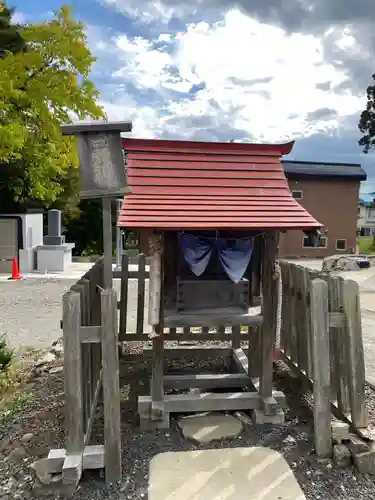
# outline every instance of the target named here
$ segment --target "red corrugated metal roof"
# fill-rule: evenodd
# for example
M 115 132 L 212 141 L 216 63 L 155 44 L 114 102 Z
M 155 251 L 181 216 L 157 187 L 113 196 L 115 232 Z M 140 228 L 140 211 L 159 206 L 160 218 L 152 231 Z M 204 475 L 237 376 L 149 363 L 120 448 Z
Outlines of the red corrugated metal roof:
M 225 143 L 131 139 L 123 139 L 123 146 L 128 156 L 127 179 L 132 191 L 124 200 L 118 221 L 118 226 L 130 228 L 189 229 L 313 229 L 321 226 L 291 195 L 280 162 L 281 155 L 290 153 L 294 142 L 280 145 Z

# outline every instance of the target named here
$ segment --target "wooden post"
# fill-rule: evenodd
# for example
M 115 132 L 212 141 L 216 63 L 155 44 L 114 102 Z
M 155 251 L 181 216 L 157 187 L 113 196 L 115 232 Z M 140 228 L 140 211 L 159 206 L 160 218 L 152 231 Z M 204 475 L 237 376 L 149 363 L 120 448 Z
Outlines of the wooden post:
M 334 352 L 334 357 L 331 356 L 333 364 L 334 387 L 337 394 L 337 400 L 340 411 L 346 415 L 350 415 L 350 402 L 348 380 L 348 365 L 347 363 L 348 355 L 347 351 L 348 345 L 346 338 L 346 325 L 340 328 L 336 327 L 330 329 L 331 341 Z M 330 278 L 328 283 L 329 287 L 329 294 L 333 313 L 343 313 L 342 300 L 342 294 L 343 280 L 340 278 L 334 277 L 336 278 Z
M 328 308 L 328 286 L 326 282 L 317 278 L 311 284 L 311 332 L 313 375 L 314 411 L 314 430 L 315 446 L 316 452 L 319 457 L 330 457 L 332 453 L 331 419 L 330 382 L 330 348 L 329 331 Z
M 149 241 L 150 266 L 149 283 L 149 322 L 153 327 L 153 348 L 152 369 L 151 392 L 152 399 L 151 420 L 163 420 L 164 416 L 164 375 L 163 371 L 164 351 L 164 325 L 162 307 L 163 279 L 163 240 L 162 235 L 153 234 Z
M 63 295 L 63 330 L 64 356 L 64 374 L 65 396 L 65 415 L 66 427 L 67 449 L 67 454 L 74 453 L 83 452 L 84 442 L 84 435 L 82 385 L 81 360 L 80 328 L 81 322 L 80 294 L 76 292 L 68 292 Z
M 161 254 L 156 254 L 150 257 L 149 272 L 149 324 L 153 326 L 158 325 L 160 321 L 161 292 Z
M 121 341 L 126 341 L 127 319 L 128 297 L 129 264 L 128 255 L 124 254 L 123 253 L 121 261 L 121 273 L 120 296 L 120 316 L 119 333 L 119 337 Z
M 275 266 L 275 262 L 277 258 L 278 252 L 279 233 L 273 232 L 264 234 L 264 249 L 262 271 L 262 288 L 263 310 L 263 321 L 261 337 L 261 355 L 260 378 L 260 394 L 264 400 L 272 397 L 273 368 L 274 352 L 276 337 L 277 303 L 278 298 L 277 293 L 277 281 L 274 276 Z
M 347 360 L 349 387 L 349 393 L 353 426 L 356 428 L 363 428 L 368 426 L 368 417 L 365 405 L 365 370 L 361 320 L 361 315 L 359 299 L 359 284 L 351 280 L 349 281 L 344 281 L 342 288 L 342 300 L 346 323 Z
M 119 370 L 119 364 L 117 342 L 118 333 L 117 328 L 117 296 L 116 291 L 111 289 L 101 291 L 101 315 L 102 353 L 104 420 L 105 459 L 106 479 L 107 483 L 115 483 L 121 479 L 121 442 L 120 409 Z
M 112 223 L 111 202 L 111 198 L 102 198 L 102 213 L 103 235 L 103 243 L 104 265 L 104 288 L 107 289 L 112 288 Z
M 144 317 L 145 295 L 145 287 L 146 265 L 146 260 L 144 254 L 139 254 L 138 267 L 137 300 L 137 304 L 136 332 L 138 335 L 144 333 Z

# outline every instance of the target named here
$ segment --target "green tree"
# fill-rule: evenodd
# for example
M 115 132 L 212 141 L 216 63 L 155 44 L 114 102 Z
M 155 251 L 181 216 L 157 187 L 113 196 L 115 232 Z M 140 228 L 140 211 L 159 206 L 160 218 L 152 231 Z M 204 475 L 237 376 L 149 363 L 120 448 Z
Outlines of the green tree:
M 26 45 L 26 50 L 7 52 L 0 60 L 0 201 L 7 200 L 20 204 L 27 203 L 46 207 L 70 200 L 78 204 L 78 161 L 74 139 L 61 136 L 60 124 L 72 122 L 73 117 L 80 119 L 104 117 L 103 111 L 97 103 L 98 93 L 88 76 L 95 60 L 88 47 L 83 25 L 73 19 L 69 7 L 63 6 L 55 15 L 54 19 L 38 24 L 28 24 L 19 28 L 19 33 Z
M 364 135 L 359 139 L 359 145 L 362 146 L 365 153 L 368 153 L 370 149 L 375 146 L 375 84 L 368 86 L 367 91 L 367 100 L 366 109 L 361 113 L 359 122 L 358 126 L 360 130 Z M 375 74 L 373 74 L 372 77 L 375 82 Z
M 25 42 L 22 37 L 20 33 L 20 26 L 12 24 L 12 16 L 15 10 L 7 8 L 4 4 L 0 2 L 0 57 L 4 57 L 7 51 L 14 53 L 19 52 L 25 49 Z

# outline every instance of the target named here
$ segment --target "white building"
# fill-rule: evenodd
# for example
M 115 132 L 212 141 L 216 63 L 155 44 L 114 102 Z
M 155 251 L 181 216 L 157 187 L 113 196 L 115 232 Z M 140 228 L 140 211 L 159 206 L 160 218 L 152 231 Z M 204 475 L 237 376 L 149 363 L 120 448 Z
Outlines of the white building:
M 372 236 L 375 231 L 375 191 L 370 193 L 362 194 L 360 196 L 358 212 L 358 221 L 357 225 L 358 229 L 358 234 L 362 236 Z

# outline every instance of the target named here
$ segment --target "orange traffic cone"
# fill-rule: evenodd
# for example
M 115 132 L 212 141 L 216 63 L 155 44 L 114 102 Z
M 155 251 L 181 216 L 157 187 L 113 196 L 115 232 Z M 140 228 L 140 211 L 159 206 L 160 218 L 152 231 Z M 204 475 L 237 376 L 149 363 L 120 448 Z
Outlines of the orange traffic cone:
M 19 273 L 17 261 L 16 257 L 13 257 L 12 262 L 12 272 L 11 277 L 8 278 L 8 280 L 18 280 L 22 279 L 22 277 Z

